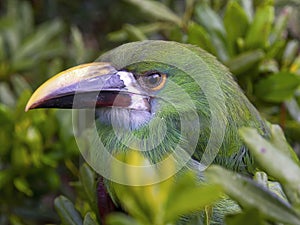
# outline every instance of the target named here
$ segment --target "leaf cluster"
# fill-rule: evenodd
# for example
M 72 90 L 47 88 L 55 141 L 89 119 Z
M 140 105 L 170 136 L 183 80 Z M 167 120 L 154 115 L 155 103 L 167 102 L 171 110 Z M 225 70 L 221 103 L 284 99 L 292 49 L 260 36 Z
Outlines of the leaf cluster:
M 69 34 L 61 19 L 57 19 L 38 24 L 35 22 L 34 11 L 31 5 L 26 1 L 9 0 L 5 2 L 5 10 L 0 18 L 0 152 L 0 224 L 37 224 L 58 221 L 58 217 L 52 209 L 52 200 L 57 193 L 67 193 L 70 197 L 73 193 L 68 193 L 70 186 L 65 184 L 71 179 L 75 179 L 78 175 L 76 166 L 79 154 L 74 140 L 70 115 L 66 112 L 41 110 L 24 113 L 25 106 L 32 93 L 32 88 L 36 87 L 49 76 L 54 74 L 68 66 L 88 60 L 90 53 L 85 47 L 82 35 L 76 27 L 72 27 Z M 65 42 L 67 34 L 69 42 L 67 46 Z
M 300 224 L 299 197 L 299 181 L 300 169 L 299 160 L 292 148 L 288 144 L 281 129 L 278 125 L 271 125 L 271 140 L 264 139 L 255 129 L 245 127 L 240 129 L 240 135 L 252 153 L 261 170 L 256 173 L 252 180 L 248 178 L 227 170 L 218 166 L 213 166 L 208 169 L 206 173 L 210 181 L 215 184 L 220 184 L 224 189 L 226 194 L 237 201 L 243 207 L 243 212 L 238 214 L 229 216 L 225 219 L 227 224 Z M 250 216 L 255 214 L 255 218 Z

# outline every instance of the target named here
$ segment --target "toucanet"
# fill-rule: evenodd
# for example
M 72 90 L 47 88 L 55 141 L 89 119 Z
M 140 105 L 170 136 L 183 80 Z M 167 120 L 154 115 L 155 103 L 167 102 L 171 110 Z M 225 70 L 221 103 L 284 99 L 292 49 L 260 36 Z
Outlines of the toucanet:
M 144 41 L 125 44 L 104 54 L 94 62 L 77 66 L 62 72 L 47 81 L 36 90 L 26 106 L 26 110 L 41 108 L 56 108 L 95 109 L 94 117 L 97 123 L 98 136 L 106 150 L 113 155 L 133 149 L 139 150 L 153 164 L 160 163 L 167 155 L 172 155 L 176 161 L 186 169 L 204 169 L 211 163 L 218 164 L 226 168 L 246 174 L 251 174 L 255 168 L 253 159 L 238 134 L 238 129 L 244 126 L 256 128 L 262 135 L 268 136 L 268 127 L 255 108 L 249 101 L 243 93 L 227 68 L 218 62 L 216 58 L 198 47 L 186 44 L 164 41 Z M 104 183 L 113 200 L 118 201 L 114 195 L 113 186 L 105 178 Z

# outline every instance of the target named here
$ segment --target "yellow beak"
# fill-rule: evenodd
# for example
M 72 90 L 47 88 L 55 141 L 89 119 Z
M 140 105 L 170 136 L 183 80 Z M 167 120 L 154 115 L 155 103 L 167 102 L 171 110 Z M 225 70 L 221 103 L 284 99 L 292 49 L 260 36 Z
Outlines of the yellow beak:
M 141 90 L 140 90 L 132 73 L 124 71 L 118 71 L 108 63 L 100 62 L 92 62 L 94 63 L 85 64 L 73 67 L 58 74 L 51 78 L 43 84 L 33 93 L 26 106 L 25 111 L 37 108 L 84 108 L 107 107 L 115 106 L 116 107 L 130 108 L 144 110 L 149 110 L 148 96 L 144 95 Z M 132 97 L 138 95 L 139 99 L 138 105 L 134 102 L 137 98 Z

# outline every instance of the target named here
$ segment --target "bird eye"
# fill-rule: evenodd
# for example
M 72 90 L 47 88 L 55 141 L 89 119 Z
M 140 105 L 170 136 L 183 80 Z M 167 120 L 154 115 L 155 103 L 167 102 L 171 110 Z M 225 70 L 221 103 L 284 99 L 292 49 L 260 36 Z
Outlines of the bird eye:
M 153 91 L 156 91 L 161 89 L 164 85 L 166 81 L 166 74 L 163 74 L 155 72 L 150 74 L 141 76 L 143 85 L 147 88 Z
M 147 78 L 147 82 L 151 85 L 157 85 L 155 84 L 160 83 L 161 79 L 161 75 L 159 74 L 151 74 L 153 75 L 149 75 Z

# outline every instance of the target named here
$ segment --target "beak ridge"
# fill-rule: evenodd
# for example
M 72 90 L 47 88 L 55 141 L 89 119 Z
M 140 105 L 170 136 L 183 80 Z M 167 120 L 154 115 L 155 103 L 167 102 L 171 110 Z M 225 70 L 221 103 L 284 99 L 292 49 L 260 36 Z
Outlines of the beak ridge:
M 25 111 L 37 108 L 74 108 L 79 109 L 84 108 L 107 107 L 116 107 L 150 111 L 149 97 L 144 92 L 140 90 L 132 73 L 124 71 L 118 71 L 108 63 L 102 62 L 94 62 L 73 67 L 58 74 L 44 83 L 33 93 L 26 106 Z
M 84 64 L 77 66 L 71 68 L 61 72 L 48 80 L 39 87 L 33 94 L 29 100 L 25 108 L 26 112 L 31 109 L 47 107 L 46 103 L 54 99 L 64 96 L 70 95 L 78 90 L 75 89 L 81 83 L 87 79 L 91 80 L 104 75 L 108 75 L 117 73 L 117 70 L 108 63 L 100 62 L 94 62 L 92 63 Z M 59 106 L 56 107 L 60 108 Z

